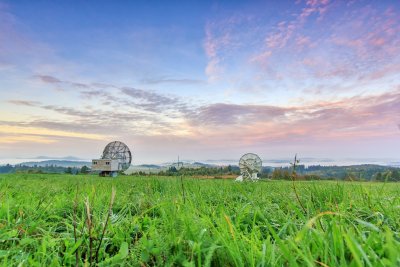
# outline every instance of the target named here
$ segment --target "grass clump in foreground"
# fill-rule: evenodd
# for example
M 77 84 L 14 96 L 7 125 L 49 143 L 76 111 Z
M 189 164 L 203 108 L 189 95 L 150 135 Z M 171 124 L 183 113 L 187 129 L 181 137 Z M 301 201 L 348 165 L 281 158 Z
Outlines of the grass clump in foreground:
M 2 266 L 51 266 L 92 265 L 104 266 L 115 265 L 138 266 L 150 265 L 169 266 L 342 266 L 400 266 L 400 184 L 391 183 L 318 182 L 296 182 L 297 193 L 306 212 L 300 207 L 289 181 L 262 181 L 255 183 L 236 183 L 231 180 L 208 180 L 184 179 L 185 200 L 182 196 L 182 187 L 180 178 L 135 177 L 121 176 L 115 179 L 91 176 L 52 175 L 40 174 L 0 175 L 0 262 Z

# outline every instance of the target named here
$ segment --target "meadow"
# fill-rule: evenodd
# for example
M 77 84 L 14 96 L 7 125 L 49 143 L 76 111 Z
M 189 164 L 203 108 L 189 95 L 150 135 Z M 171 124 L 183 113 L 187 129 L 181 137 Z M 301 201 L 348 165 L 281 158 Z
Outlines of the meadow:
M 239 183 L 224 179 L 197 179 L 186 177 L 154 177 L 120 176 L 114 179 L 87 175 L 23 174 L 0 175 L 0 266 L 204 266 L 400 266 L 400 183 L 313 181 L 296 182 L 296 192 L 289 181 L 266 181 Z

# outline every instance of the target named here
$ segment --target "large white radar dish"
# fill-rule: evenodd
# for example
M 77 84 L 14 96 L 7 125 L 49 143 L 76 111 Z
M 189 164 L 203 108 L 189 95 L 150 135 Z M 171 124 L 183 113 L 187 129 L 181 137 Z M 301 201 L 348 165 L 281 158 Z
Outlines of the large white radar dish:
M 260 174 L 262 170 L 262 162 L 261 158 L 257 155 L 253 153 L 247 153 L 240 158 L 239 162 L 239 166 L 241 175 L 235 180 L 240 181 L 244 181 L 248 180 L 251 181 L 258 180 L 258 174 Z
M 124 171 L 128 169 L 132 161 L 132 155 L 127 145 L 122 142 L 118 141 L 113 141 L 106 146 L 101 157 L 101 159 L 119 160 L 118 161 L 119 169 L 120 171 Z

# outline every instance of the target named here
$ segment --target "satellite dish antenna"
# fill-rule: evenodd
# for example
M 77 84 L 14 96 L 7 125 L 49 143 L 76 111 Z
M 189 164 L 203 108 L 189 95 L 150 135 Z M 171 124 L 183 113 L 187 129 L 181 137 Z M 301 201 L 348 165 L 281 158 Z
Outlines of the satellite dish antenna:
M 115 177 L 119 171 L 126 171 L 129 167 L 132 161 L 132 155 L 127 145 L 119 141 L 115 141 L 108 144 L 103 151 L 101 158 L 97 160 L 92 160 L 92 170 L 100 171 L 100 176 L 107 176 L 107 175 Z
M 240 158 L 239 162 L 239 166 L 241 175 L 235 179 L 237 180 L 235 181 L 244 181 L 248 180 L 250 181 L 254 181 L 259 179 L 257 175 L 261 173 L 262 167 L 262 162 L 261 158 L 257 155 L 253 153 L 247 153 Z
M 172 166 L 175 167 L 175 168 L 178 172 L 183 166 L 183 162 L 180 162 L 179 157 L 178 155 L 178 159 L 177 163 L 173 163 Z
M 109 143 L 105 148 L 101 157 L 103 159 L 109 159 L 118 160 L 119 169 L 120 171 L 124 171 L 128 169 L 132 161 L 132 155 L 127 145 L 122 142 L 118 141 L 114 141 L 114 142 Z

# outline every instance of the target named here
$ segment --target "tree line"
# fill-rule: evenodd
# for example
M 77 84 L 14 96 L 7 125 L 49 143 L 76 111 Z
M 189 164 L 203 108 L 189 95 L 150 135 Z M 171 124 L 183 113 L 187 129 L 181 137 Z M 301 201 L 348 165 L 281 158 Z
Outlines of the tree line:
M 341 180 L 364 181 L 400 181 L 400 168 L 375 165 L 339 166 L 310 166 L 298 165 L 296 168 L 296 180 Z M 173 166 L 166 170 L 158 172 L 156 175 L 161 176 L 205 176 L 216 178 L 229 177 L 233 178 L 240 175 L 240 170 L 238 166 L 229 165 L 217 167 L 204 166 L 197 168 L 183 168 L 177 169 Z M 39 166 L 13 165 L 7 164 L 0 167 L 0 173 L 51 173 L 82 174 L 88 174 L 92 172 L 88 166 L 79 167 L 68 167 L 53 165 Z M 283 167 L 277 168 L 267 167 L 263 167 L 262 172 L 258 175 L 261 179 L 284 180 L 292 180 L 292 167 Z M 130 175 L 141 175 L 139 176 L 155 175 L 140 171 Z
M 8 164 L 6 165 L 0 166 L 0 173 L 53 173 L 61 174 L 59 173 L 74 174 L 80 174 L 78 173 L 85 174 L 90 173 L 90 168 L 86 166 L 83 166 L 79 168 L 77 167 L 68 167 L 53 165 L 40 166 L 36 165 L 31 166 L 23 165 L 12 165 Z
M 339 166 L 319 166 L 321 165 L 312 166 L 298 165 L 296 168 L 296 180 L 330 180 L 377 181 L 400 181 L 400 170 L 399 168 L 376 165 Z M 163 176 L 212 176 L 216 178 L 228 175 L 229 176 L 240 176 L 240 170 L 238 166 L 230 166 L 212 167 L 186 168 L 177 169 L 173 166 L 166 170 L 158 172 L 156 175 Z M 262 172 L 258 175 L 261 179 L 265 178 L 275 180 L 292 180 L 292 167 L 281 167 L 277 168 L 267 167 L 263 167 Z M 150 175 L 150 176 L 155 174 L 140 171 L 130 175 L 138 175 L 143 176 Z

